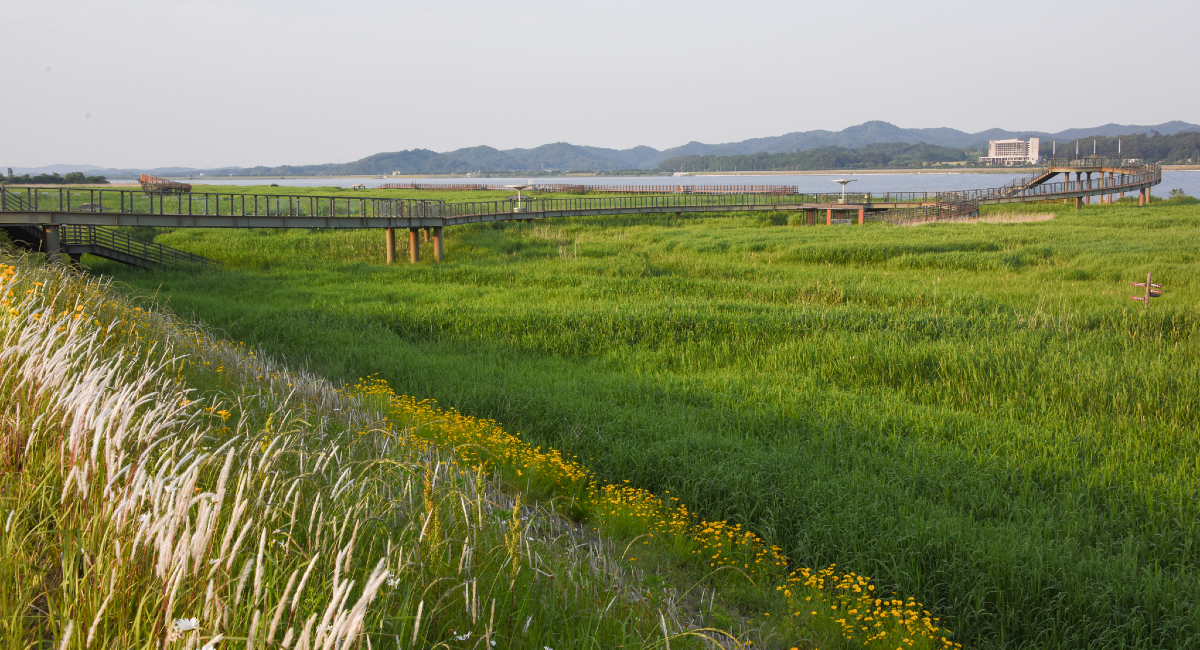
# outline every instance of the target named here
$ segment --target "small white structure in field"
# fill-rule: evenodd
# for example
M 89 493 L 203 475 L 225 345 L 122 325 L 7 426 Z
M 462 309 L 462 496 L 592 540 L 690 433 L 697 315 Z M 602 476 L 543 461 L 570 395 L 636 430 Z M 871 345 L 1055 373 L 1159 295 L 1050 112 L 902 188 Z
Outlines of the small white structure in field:
M 846 185 L 850 182 L 854 182 L 858 179 L 836 179 L 831 182 L 835 182 L 841 184 L 842 188 L 842 196 L 838 203 L 846 203 L 845 189 Z

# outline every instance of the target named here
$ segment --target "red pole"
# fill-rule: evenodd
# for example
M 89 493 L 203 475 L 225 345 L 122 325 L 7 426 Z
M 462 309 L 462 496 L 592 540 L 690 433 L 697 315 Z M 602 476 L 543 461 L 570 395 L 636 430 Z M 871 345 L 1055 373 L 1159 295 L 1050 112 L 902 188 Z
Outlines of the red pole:
M 832 209 L 827 209 L 827 221 L 826 225 L 832 225 Z

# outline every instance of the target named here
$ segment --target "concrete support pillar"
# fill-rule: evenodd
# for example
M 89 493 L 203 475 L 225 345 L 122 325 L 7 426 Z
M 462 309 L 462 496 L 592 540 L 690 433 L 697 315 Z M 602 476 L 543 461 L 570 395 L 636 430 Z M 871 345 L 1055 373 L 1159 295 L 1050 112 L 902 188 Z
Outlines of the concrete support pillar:
M 1083 198 L 1081 195 L 1080 197 L 1076 197 L 1075 201 L 1075 205 L 1076 209 L 1081 209 L 1083 206 Z
M 81 261 L 82 253 L 69 253 L 68 256 L 72 264 L 77 268 L 81 268 Z
M 1088 190 L 1092 190 L 1092 180 L 1091 176 L 1092 172 L 1088 171 L 1086 174 L 1087 183 L 1086 186 Z M 1092 201 L 1092 197 L 1090 194 L 1086 198 L 1087 205 L 1091 205 Z
M 1139 189 L 1138 198 L 1138 203 L 1139 207 L 1145 206 L 1145 198 L 1144 189 Z
M 424 231 L 423 239 L 425 243 L 428 243 L 430 238 L 430 228 L 425 226 Z
M 59 231 L 59 227 L 56 223 L 55 225 L 47 225 L 43 226 L 43 237 L 42 248 L 48 262 L 58 257 L 61 250 Z
M 864 225 L 864 209 L 861 205 L 858 209 L 858 225 Z
M 827 209 L 827 218 L 826 225 L 832 225 L 832 209 Z
M 443 226 L 435 226 L 433 230 L 434 246 L 435 258 L 437 262 L 442 262 L 444 258 Z
M 806 209 L 807 223 L 808 226 L 812 226 L 815 225 L 815 219 L 816 209 Z
M 396 250 L 395 239 L 395 228 L 387 228 L 385 231 L 385 250 L 386 264 L 391 266 L 395 261 L 395 254 Z
M 414 227 L 410 227 L 410 263 L 417 264 L 420 259 L 420 242 L 418 234 L 420 228 Z
M 1151 188 L 1148 187 L 1143 190 L 1145 194 L 1145 203 L 1147 206 L 1151 204 Z

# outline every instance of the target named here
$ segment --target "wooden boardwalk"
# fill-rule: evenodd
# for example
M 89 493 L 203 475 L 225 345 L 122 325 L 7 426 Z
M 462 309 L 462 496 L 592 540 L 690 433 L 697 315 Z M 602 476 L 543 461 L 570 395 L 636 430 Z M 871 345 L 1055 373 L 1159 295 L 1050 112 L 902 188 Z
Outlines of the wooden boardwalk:
M 1149 201 L 1149 188 L 1161 182 L 1161 166 L 1113 159 L 1050 160 L 1028 176 L 998 188 L 948 192 L 856 193 L 685 193 L 567 198 L 542 197 L 468 202 L 366 197 L 177 192 L 159 193 L 123 189 L 29 188 L 4 189 L 0 198 L 0 225 L 41 228 L 48 240 L 60 226 L 140 226 L 184 228 L 281 228 L 386 229 L 387 260 L 395 259 L 394 229 L 409 229 L 411 261 L 419 261 L 419 231 L 425 229 L 424 240 L 433 239 L 435 258 L 443 260 L 442 229 L 462 224 L 503 221 L 530 221 L 562 217 L 770 211 L 802 211 L 808 224 L 877 221 L 903 223 L 960 219 L 976 215 L 980 205 L 1065 200 L 1080 206 L 1095 199 L 1104 202 L 1129 192 L 1138 192 L 1141 205 Z M 1061 174 L 1066 180 L 1049 182 Z

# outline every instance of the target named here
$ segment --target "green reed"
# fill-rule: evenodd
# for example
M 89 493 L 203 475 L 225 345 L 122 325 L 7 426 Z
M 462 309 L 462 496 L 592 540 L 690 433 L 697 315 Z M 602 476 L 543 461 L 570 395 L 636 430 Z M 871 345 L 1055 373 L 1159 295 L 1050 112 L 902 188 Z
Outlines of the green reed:
M 835 562 L 930 604 L 966 645 L 982 647 L 1179 647 L 1200 640 L 1192 604 L 1200 599 L 1198 532 L 1200 357 L 1196 345 L 1199 206 L 1182 199 L 1141 209 L 1125 204 L 1075 209 L 1060 205 L 988 207 L 984 214 L 1054 213 L 1053 221 L 1004 224 L 944 224 L 916 227 L 789 227 L 786 215 L 584 218 L 549 223 L 481 225 L 447 229 L 447 262 L 383 267 L 383 236 L 375 232 L 178 231 L 159 235 L 158 241 L 226 262 L 224 272 L 138 271 L 92 261 L 91 266 L 249 343 L 338 379 L 378 372 L 398 390 L 513 426 L 532 440 L 579 455 L 604 477 L 674 494 L 706 517 L 746 522 L 809 567 Z M 1127 298 L 1150 270 L 1168 294 L 1146 309 Z

